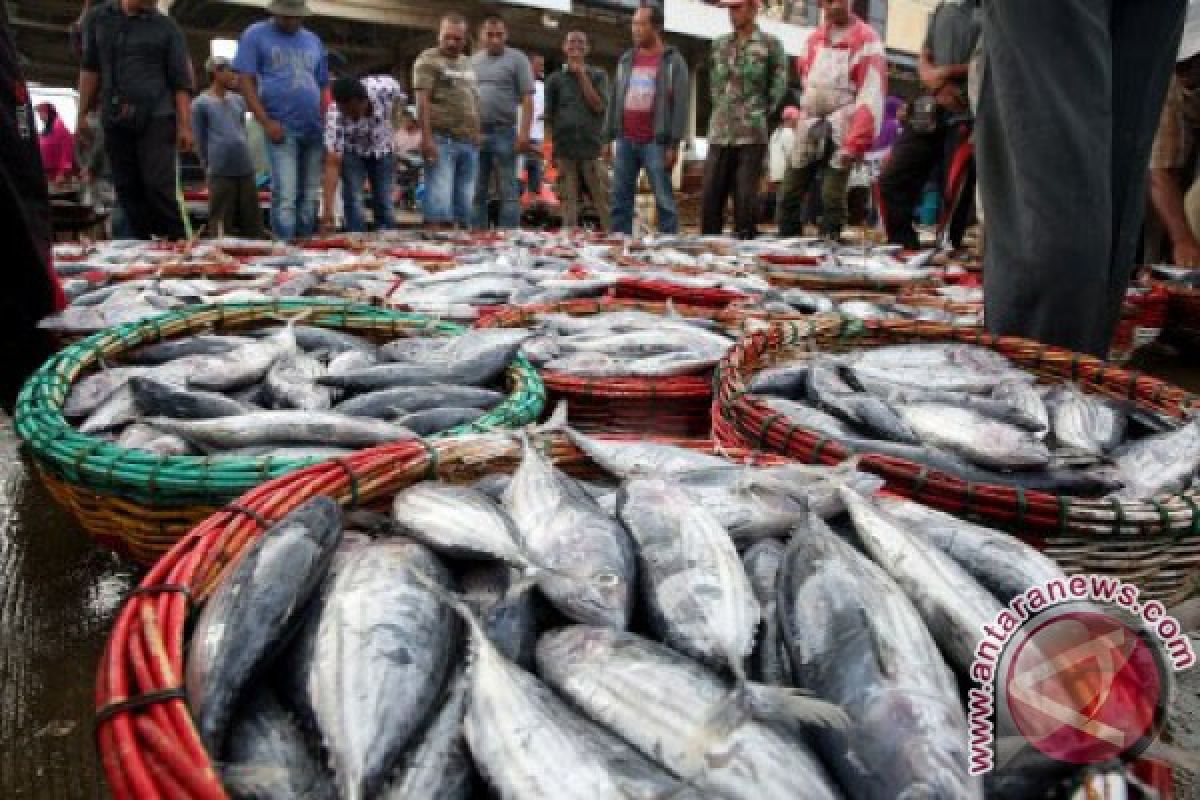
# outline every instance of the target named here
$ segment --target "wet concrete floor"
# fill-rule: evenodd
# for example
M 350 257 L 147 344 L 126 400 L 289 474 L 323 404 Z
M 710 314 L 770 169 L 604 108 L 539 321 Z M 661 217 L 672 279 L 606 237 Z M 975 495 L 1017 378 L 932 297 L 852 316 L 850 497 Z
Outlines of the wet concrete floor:
M 135 584 L 137 568 L 92 543 L 71 517 L 53 503 L 20 455 L 8 419 L 0 417 L 0 799 L 81 800 L 107 796 L 93 745 L 92 718 L 95 669 L 110 626 L 125 594 Z M 1200 669 L 1182 679 L 1173 709 L 1180 746 L 1200 753 Z M 1181 361 L 1178 356 L 1145 358 L 1139 366 L 1195 390 L 1200 390 L 1200 367 Z M 1193 785 L 1178 787 L 1180 799 L 1200 797 Z

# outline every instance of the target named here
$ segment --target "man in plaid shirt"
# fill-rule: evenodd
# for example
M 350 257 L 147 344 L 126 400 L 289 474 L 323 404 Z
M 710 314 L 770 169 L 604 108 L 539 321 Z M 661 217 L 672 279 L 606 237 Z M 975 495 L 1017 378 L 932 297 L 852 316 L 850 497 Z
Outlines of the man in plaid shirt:
M 345 227 L 348 232 L 363 232 L 367 231 L 362 188 L 369 183 L 375 230 L 394 229 L 393 187 L 396 170 L 394 144 L 393 109 L 407 100 L 406 94 L 398 81 L 388 75 L 375 75 L 360 79 L 346 78 L 335 81 L 331 90 L 335 103 L 327 113 L 325 136 L 326 158 L 324 170 L 322 228 L 328 230 L 334 227 L 335 198 L 339 177 L 342 185 L 345 214 Z

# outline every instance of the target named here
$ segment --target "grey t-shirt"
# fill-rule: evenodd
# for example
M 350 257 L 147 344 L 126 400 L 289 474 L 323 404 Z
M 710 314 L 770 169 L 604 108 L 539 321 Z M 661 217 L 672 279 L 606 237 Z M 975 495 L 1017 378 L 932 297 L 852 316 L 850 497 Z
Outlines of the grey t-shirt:
M 930 51 L 935 65 L 962 65 L 970 62 L 982 30 L 981 13 L 974 0 L 944 0 L 931 15 L 923 48 Z M 966 84 L 965 78 L 961 83 Z
M 197 152 L 204 164 L 209 175 L 215 177 L 246 177 L 255 175 L 255 168 L 249 144 L 245 122 L 247 107 L 243 97 L 228 92 L 222 99 L 208 92 L 194 98 L 192 105 L 192 120 Z
M 482 100 L 481 121 L 485 129 L 515 127 L 517 123 L 517 113 L 520 100 L 534 91 L 534 79 L 531 65 L 523 52 L 507 47 L 502 55 L 493 57 L 484 49 L 472 56 L 471 62 L 475 72 Z

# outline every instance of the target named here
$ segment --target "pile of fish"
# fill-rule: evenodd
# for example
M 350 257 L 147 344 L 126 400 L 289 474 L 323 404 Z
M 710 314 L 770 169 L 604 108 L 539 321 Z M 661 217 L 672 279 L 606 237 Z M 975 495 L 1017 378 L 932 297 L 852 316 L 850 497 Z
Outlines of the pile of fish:
M 646 378 L 705 374 L 711 371 L 735 343 L 714 320 L 681 316 L 668 304 L 666 315 L 634 310 L 579 316 L 557 313 L 539 314 L 530 329 L 537 335 L 523 346 L 523 353 L 533 363 L 549 371 L 585 378 L 641 377 Z
M 972 326 L 979 325 L 982 320 L 981 313 L 959 313 L 932 305 L 911 302 L 902 296 L 892 297 L 875 296 L 869 297 L 839 297 L 837 292 L 832 293 L 801 289 L 787 289 L 773 292 L 764 298 L 763 309 L 769 313 L 790 315 L 798 313 L 803 314 L 835 313 L 866 320 L 905 320 L 938 322 L 943 324 Z
M 872 479 L 847 469 L 740 466 L 706 454 L 655 444 L 603 442 L 567 433 L 609 476 L 602 484 L 577 481 L 557 470 L 526 435 L 517 472 L 468 486 L 423 482 L 397 494 L 390 515 L 357 513 L 346 519 L 328 498 L 313 499 L 265 533 L 223 577 L 195 624 L 186 656 L 186 692 L 198 730 L 234 798 L 463 798 L 497 796 L 510 800 L 720 798 L 763 800 L 806 798 L 984 798 L 1027 798 L 1041 797 L 1072 774 L 1071 768 L 1027 756 L 983 780 L 968 775 L 967 724 L 960 689 L 982 632 L 1014 590 L 1060 575 L 1056 566 L 1013 538 L 902 502 L 874 498 Z
M 146 346 L 130 352 L 123 363 L 85 375 L 73 385 L 62 411 L 82 431 L 125 447 L 163 455 L 213 454 L 321 459 L 412 437 L 432 435 L 474 422 L 505 401 L 504 374 L 530 333 L 512 330 L 476 331 L 457 337 L 411 337 L 377 345 L 356 335 L 327 328 L 291 323 L 285 327 L 252 330 L 240 335 L 202 334 Z
M 1147 499 L 1189 487 L 1200 467 L 1200 420 L 1178 421 L 1126 402 L 1084 392 L 1070 384 L 1044 385 L 995 351 L 964 344 L 910 344 L 876 348 L 842 355 L 810 354 L 791 363 L 770 367 L 751 378 L 749 390 L 772 410 L 800 426 L 837 440 L 856 453 L 877 453 L 906 459 L 971 481 L 1084 496 L 1112 495 L 1127 499 Z

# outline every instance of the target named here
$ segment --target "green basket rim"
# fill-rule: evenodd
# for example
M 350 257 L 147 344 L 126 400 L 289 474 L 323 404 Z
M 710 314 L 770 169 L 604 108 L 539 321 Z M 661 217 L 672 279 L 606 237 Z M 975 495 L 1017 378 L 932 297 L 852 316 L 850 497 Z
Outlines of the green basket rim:
M 101 331 L 63 349 L 40 367 L 21 389 L 14 417 L 14 427 L 22 441 L 29 446 L 36 461 L 68 483 L 153 505 L 210 504 L 232 499 L 268 479 L 321 462 L 318 458 L 291 459 L 237 456 L 162 456 L 125 448 L 79 432 L 63 417 L 62 410 L 71 388 L 81 375 L 109 356 L 169 338 L 220 328 L 227 314 L 249 314 L 264 317 L 310 314 L 303 323 L 338 329 L 366 328 L 382 322 L 396 327 L 455 336 L 468 332 L 465 327 L 426 316 L 344 301 L 316 298 L 298 298 L 285 300 L 195 305 Z M 522 355 L 508 369 L 509 396 L 503 403 L 474 422 L 428 438 L 439 438 L 482 433 L 499 428 L 519 427 L 534 422 L 545 409 L 546 392 L 538 373 Z M 184 329 L 170 336 L 163 336 L 162 326 L 182 322 Z M 192 327 L 194 319 L 216 312 L 217 319 Z

